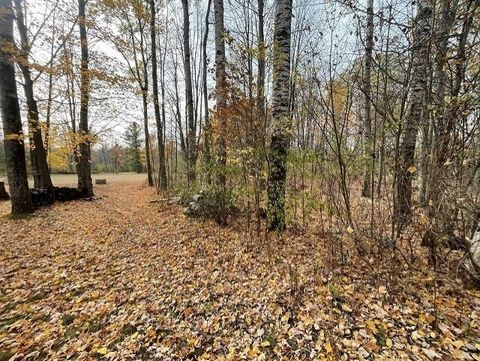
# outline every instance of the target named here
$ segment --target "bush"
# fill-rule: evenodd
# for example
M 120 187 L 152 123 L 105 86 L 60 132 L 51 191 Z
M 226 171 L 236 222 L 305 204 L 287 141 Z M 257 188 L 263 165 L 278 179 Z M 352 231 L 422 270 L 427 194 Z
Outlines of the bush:
M 191 190 L 188 190 L 180 194 L 181 200 L 181 204 L 185 206 L 184 213 L 189 216 L 201 218 L 206 218 L 213 219 L 220 224 L 225 224 L 228 216 L 235 214 L 238 210 L 236 206 L 237 197 L 234 191 L 230 189 L 226 191 L 222 200 L 222 194 L 213 186 L 192 194 Z

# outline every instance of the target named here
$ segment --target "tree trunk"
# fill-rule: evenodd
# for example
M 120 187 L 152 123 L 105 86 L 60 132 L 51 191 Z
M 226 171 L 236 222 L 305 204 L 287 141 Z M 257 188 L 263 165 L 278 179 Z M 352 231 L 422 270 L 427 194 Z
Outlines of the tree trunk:
M 139 21 L 139 27 L 141 31 L 141 40 L 140 44 L 141 48 L 141 53 L 143 72 L 142 102 L 143 108 L 144 125 L 145 145 L 145 152 L 146 158 L 148 186 L 152 187 L 154 185 L 152 167 L 152 162 L 150 154 L 150 139 L 148 119 L 148 90 L 149 86 L 148 69 L 148 65 L 146 57 L 146 52 L 144 38 L 144 26 L 141 24 L 140 19 L 136 19 Z
M 285 187 L 287 172 L 287 152 L 289 147 L 291 128 L 292 124 L 289 112 L 290 57 L 291 31 L 292 9 L 292 0 L 276 0 L 276 14 L 275 18 L 273 68 L 273 111 L 272 132 L 269 159 L 269 172 L 267 188 L 268 196 L 268 230 L 282 231 L 286 228 L 285 217 Z
M 429 195 L 428 194 L 429 187 L 428 186 L 428 180 L 430 175 L 430 171 L 431 165 L 429 161 L 429 156 L 431 152 L 432 145 L 431 144 L 431 137 L 433 124 L 430 124 L 431 120 L 423 122 L 425 123 L 422 125 L 421 144 L 420 165 L 420 169 L 419 194 L 418 199 L 420 204 L 425 204 Z
M 265 110 L 265 101 L 264 97 L 265 87 L 265 48 L 264 22 L 264 0 L 258 0 L 258 76 L 257 93 L 259 109 L 260 114 L 264 116 Z
M 446 108 L 445 99 L 447 87 L 449 84 L 449 79 L 447 74 L 448 46 L 448 38 L 455 21 L 456 16 L 455 12 L 457 1 L 452 2 L 447 0 L 442 0 L 440 6 L 440 16 L 435 34 L 434 83 L 433 81 L 434 92 L 433 97 L 435 113 L 435 127 L 436 129 L 433 147 L 433 161 L 430 182 L 430 201 L 431 206 L 430 211 L 431 215 L 435 217 L 435 225 L 438 231 L 447 234 L 453 235 L 453 225 L 449 218 L 447 207 L 448 202 L 442 199 L 444 195 L 447 185 L 448 177 L 446 171 L 448 166 L 445 164 L 451 155 L 450 149 L 451 145 L 452 137 L 457 119 L 457 114 L 448 112 Z M 455 99 L 455 95 L 451 98 Z
M 174 65 L 175 68 L 174 77 L 175 101 L 176 111 L 175 110 L 176 115 L 175 117 L 177 122 L 176 125 L 178 125 L 178 130 L 180 141 L 181 150 L 184 157 L 187 157 L 187 149 L 182 123 L 182 116 L 180 108 L 180 101 L 178 87 L 178 78 L 177 69 L 176 65 L 178 64 L 175 60 Z
M 267 120 L 265 106 L 265 74 L 266 70 L 265 53 L 264 15 L 265 7 L 264 0 L 258 0 L 258 52 L 258 69 L 257 92 L 257 115 L 258 119 L 257 126 L 261 128 L 256 131 L 259 136 L 257 140 L 255 158 L 256 156 L 254 167 L 255 186 L 254 190 L 256 222 L 256 232 L 258 236 L 260 234 L 261 220 L 261 194 L 263 190 L 262 183 L 262 172 L 264 164 L 265 133 L 267 125 Z
M 371 75 L 373 47 L 374 21 L 373 0 L 368 0 L 367 5 L 367 27 L 365 51 L 364 70 L 364 94 L 365 98 L 364 111 L 364 147 L 365 165 L 363 186 L 362 193 L 362 197 L 370 197 L 372 194 L 372 177 L 373 171 L 372 162 L 374 162 L 372 128 L 372 111 L 371 113 L 372 96 Z
M 55 56 L 55 50 L 54 48 L 56 39 L 55 22 L 55 18 L 53 18 L 52 35 L 51 39 L 50 56 L 52 60 L 50 64 L 49 72 L 48 77 L 48 95 L 47 100 L 46 119 L 45 142 L 45 150 L 47 157 L 47 164 L 48 162 L 48 155 L 50 151 L 50 141 L 51 119 L 53 99 L 53 60 Z
M 18 63 L 24 79 L 24 89 L 28 111 L 28 120 L 30 137 L 33 143 L 31 152 L 32 156 L 33 172 L 35 187 L 42 188 L 52 189 L 53 185 L 50 177 L 45 148 L 43 142 L 42 132 L 40 126 L 37 102 L 34 97 L 33 83 L 29 66 L 29 41 L 22 8 L 22 0 L 15 0 L 16 18 L 21 44 L 21 59 Z
M 151 162 L 150 155 L 150 139 L 148 121 L 148 86 L 146 81 L 145 85 L 142 91 L 142 95 L 143 113 L 144 123 L 145 145 L 145 150 L 147 170 L 148 185 L 153 187 L 153 179 Z M 145 78 L 149 77 L 147 74 Z
M 415 150 L 418 130 L 425 120 L 425 100 L 427 96 L 429 45 L 432 27 L 431 21 L 433 9 L 431 0 L 419 0 L 417 3 L 417 15 L 415 21 L 415 27 L 414 38 L 412 48 L 412 65 L 410 106 L 405 116 L 404 125 L 404 135 L 400 147 L 400 155 L 396 188 L 396 203 L 395 216 L 397 221 L 402 223 L 410 219 L 412 210 L 412 184 L 416 169 L 414 165 Z
M 11 55 L 5 49 L 12 48 L 14 43 L 13 34 L 13 24 L 14 14 L 11 0 L 0 0 L 0 38 L 0 103 L 2 118 L 4 138 L 4 146 L 5 158 L 11 201 L 11 210 L 12 214 L 29 213 L 33 211 L 30 193 L 29 192 L 26 168 L 25 151 L 23 143 L 23 135 L 17 91 L 14 65 L 11 60 Z
M 159 189 L 163 190 L 167 190 L 167 180 L 165 158 L 165 145 L 163 137 L 163 126 L 160 113 L 159 99 L 158 82 L 157 50 L 156 41 L 156 17 L 155 0 L 149 0 L 150 8 L 150 25 L 152 69 L 152 83 L 154 102 L 154 110 L 157 129 L 157 135 L 159 158 Z
M 191 185 L 195 181 L 196 173 L 196 130 L 194 118 L 193 96 L 192 87 L 191 61 L 190 58 L 190 30 L 189 9 L 188 0 L 182 0 L 183 14 L 183 36 L 184 64 L 185 80 L 186 102 L 188 128 L 187 139 L 188 137 L 187 162 L 188 166 L 187 173 L 188 184 Z
M 204 156 L 205 156 L 207 183 L 211 185 L 211 170 L 212 166 L 211 153 L 211 130 L 209 114 L 208 97 L 208 92 L 207 75 L 208 71 L 207 66 L 207 45 L 209 29 L 209 17 L 211 6 L 211 0 L 208 0 L 207 9 L 205 17 L 205 30 L 202 45 L 202 58 L 203 69 L 202 74 L 203 98 L 205 110 L 204 109 L 205 115 L 204 138 L 205 145 L 204 148 Z
M 90 86 L 89 61 L 88 43 L 87 40 L 86 23 L 85 8 L 86 0 L 78 0 L 79 10 L 79 20 L 81 51 L 81 80 L 80 103 L 80 109 L 79 132 L 82 138 L 81 142 L 79 146 L 80 153 L 77 171 L 78 175 L 78 188 L 86 198 L 93 196 L 93 187 L 91 175 L 91 165 L 90 148 L 91 140 L 88 122 L 88 111 Z
M 225 202 L 226 192 L 226 160 L 227 154 L 226 149 L 227 105 L 227 83 L 226 68 L 224 14 L 224 5 L 223 0 L 214 0 L 215 26 L 215 50 L 216 80 L 215 92 L 216 94 L 216 114 L 218 121 L 218 131 L 216 151 L 216 184 L 218 208 L 218 217 L 217 221 L 221 224 L 226 224 L 226 206 Z

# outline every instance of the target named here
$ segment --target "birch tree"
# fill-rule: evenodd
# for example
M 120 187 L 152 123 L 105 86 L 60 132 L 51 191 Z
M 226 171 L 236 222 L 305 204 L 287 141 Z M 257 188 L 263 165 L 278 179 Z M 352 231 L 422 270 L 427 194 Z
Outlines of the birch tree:
M 269 155 L 269 173 L 267 186 L 268 196 L 268 229 L 276 231 L 282 231 L 286 228 L 285 217 L 285 187 L 287 172 L 287 152 L 289 147 L 291 130 L 292 124 L 289 112 L 290 57 L 292 10 L 292 0 L 277 0 L 276 5 L 275 26 L 273 44 L 273 88 L 272 131 Z

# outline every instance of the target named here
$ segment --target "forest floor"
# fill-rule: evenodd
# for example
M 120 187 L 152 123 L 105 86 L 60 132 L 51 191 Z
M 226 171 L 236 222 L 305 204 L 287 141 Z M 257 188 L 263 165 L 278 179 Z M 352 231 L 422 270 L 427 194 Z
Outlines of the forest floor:
M 249 235 L 245 220 L 237 219 L 229 227 L 221 228 L 209 221 L 186 218 L 179 206 L 152 201 L 158 197 L 139 180 L 119 180 L 94 190 L 101 199 L 57 204 L 38 211 L 30 218 L 12 220 L 4 216 L 0 220 L 0 360 L 78 359 L 143 360 L 322 360 L 359 359 L 422 360 L 480 360 L 480 293 L 446 272 L 439 270 L 435 273 L 427 271 L 425 251 L 417 247 L 418 262 L 407 268 L 392 251 L 376 256 L 357 256 L 346 240 L 340 251 L 332 246 L 338 242 L 323 236 L 314 224 L 307 232 L 289 231 L 284 235 L 255 238 Z M 0 214 L 8 213 L 8 203 L 0 203 Z

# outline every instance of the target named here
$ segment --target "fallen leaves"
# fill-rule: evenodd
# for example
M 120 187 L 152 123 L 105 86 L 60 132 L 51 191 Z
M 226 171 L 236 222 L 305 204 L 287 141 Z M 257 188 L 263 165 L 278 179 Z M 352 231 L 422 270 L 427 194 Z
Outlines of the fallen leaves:
M 14 222 L 2 220 L 0 238 L 3 252 L 1 256 L 0 327 L 0 348 L 9 359 L 96 359 L 126 360 L 130 359 L 185 360 L 274 360 L 409 359 L 413 357 L 426 360 L 456 359 L 477 360 L 480 353 L 478 337 L 480 306 L 477 291 L 461 292 L 461 286 L 446 282 L 438 291 L 435 308 L 432 294 L 427 285 L 430 275 L 418 274 L 399 274 L 400 287 L 369 275 L 360 262 L 332 271 L 325 277 L 328 240 L 324 241 L 313 235 L 289 236 L 286 242 L 256 244 L 239 228 L 220 229 L 212 223 L 186 219 L 177 208 L 150 203 L 151 193 L 138 185 L 127 184 L 102 187 L 103 198 L 95 202 L 76 202 L 61 204 L 39 211 L 34 218 Z

